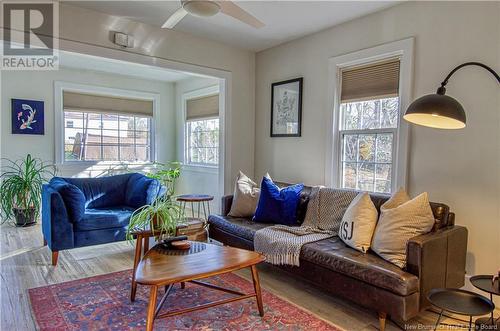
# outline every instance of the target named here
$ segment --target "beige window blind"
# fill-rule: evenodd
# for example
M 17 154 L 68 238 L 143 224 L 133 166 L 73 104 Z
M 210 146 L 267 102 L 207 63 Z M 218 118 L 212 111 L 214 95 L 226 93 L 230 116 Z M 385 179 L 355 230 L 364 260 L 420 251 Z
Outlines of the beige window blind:
M 341 103 L 360 101 L 369 99 L 380 98 L 395 97 L 399 95 L 399 83 L 400 59 L 393 59 L 380 62 L 361 66 L 342 69 L 341 74 Z
M 113 113 L 127 115 L 136 115 L 153 116 L 153 101 L 149 100 L 116 97 L 70 92 L 63 92 L 63 106 L 65 111 L 109 113 Z
M 215 117 L 219 117 L 219 95 L 218 94 L 214 95 L 208 96 L 192 99 L 187 100 L 186 105 L 186 120 L 194 120 L 204 118 Z

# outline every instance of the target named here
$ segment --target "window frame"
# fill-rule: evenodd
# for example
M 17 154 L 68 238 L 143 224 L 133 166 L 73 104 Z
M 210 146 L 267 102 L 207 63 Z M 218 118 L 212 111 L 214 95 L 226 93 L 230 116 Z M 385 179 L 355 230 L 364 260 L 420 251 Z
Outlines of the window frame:
M 181 98 L 182 112 L 182 125 L 183 131 L 182 149 L 183 153 L 182 158 L 185 166 L 189 168 L 202 170 L 203 169 L 211 170 L 218 169 L 221 165 L 221 150 L 222 146 L 221 144 L 222 132 L 221 127 L 223 123 L 221 120 L 221 95 L 219 85 L 210 86 L 183 93 Z M 196 119 L 199 120 L 212 119 L 219 118 L 219 142 L 218 151 L 219 159 L 217 165 L 197 163 L 189 163 L 188 152 L 189 154 L 188 131 L 187 108 L 187 101 L 193 99 L 215 95 L 219 94 L 219 116 L 217 117 L 212 116 L 204 118 Z
M 105 163 L 111 165 L 141 165 L 154 163 L 157 159 L 157 145 L 156 147 L 158 127 L 157 115 L 160 108 L 160 94 L 131 90 L 105 87 L 93 85 L 89 85 L 59 81 L 55 81 L 54 86 L 55 124 L 55 158 L 57 166 L 79 166 L 89 167 L 98 164 Z M 64 91 L 80 93 L 87 93 L 115 97 L 121 97 L 141 99 L 153 102 L 153 115 L 151 119 L 150 138 L 150 161 L 111 161 L 89 160 L 65 160 L 65 141 L 63 95 Z M 141 114 L 122 114 L 125 116 L 137 115 L 141 117 L 146 117 Z
M 413 54 L 414 38 L 405 39 L 335 57 L 329 58 L 329 65 L 328 104 L 330 108 L 328 121 L 329 125 L 326 134 L 325 185 L 337 188 L 342 188 L 342 163 L 341 154 L 343 150 L 341 133 L 345 135 L 345 131 L 353 132 L 358 131 L 375 134 L 379 131 L 388 131 L 392 129 L 350 130 L 341 130 L 341 122 L 342 118 L 340 110 L 341 80 L 341 71 L 345 68 L 373 63 L 396 57 L 400 59 L 399 100 L 399 107 L 398 126 L 393 130 L 396 132 L 393 141 L 393 154 L 391 180 L 391 193 L 396 191 L 400 187 L 407 188 L 409 137 L 409 126 L 403 119 L 403 114 L 411 100 L 411 91 L 413 75 Z

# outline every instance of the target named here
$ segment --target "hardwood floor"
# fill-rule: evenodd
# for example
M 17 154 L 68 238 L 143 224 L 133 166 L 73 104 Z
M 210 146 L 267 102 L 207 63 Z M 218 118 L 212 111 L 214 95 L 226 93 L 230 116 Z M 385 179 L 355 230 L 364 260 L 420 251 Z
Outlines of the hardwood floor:
M 76 249 L 60 252 L 58 265 L 54 268 L 51 264 L 51 255 L 47 247 L 43 246 L 40 224 L 27 228 L 17 228 L 4 224 L 0 228 L 0 241 L 1 308 L 0 330 L 15 331 L 36 330 L 26 289 L 82 278 L 124 270 L 133 268 L 134 247 L 130 243 L 124 242 Z M 333 297 L 314 287 L 304 283 L 268 265 L 259 265 L 259 274 L 262 287 L 273 292 L 279 296 L 346 330 L 378 330 L 378 318 L 376 313 L 359 307 L 346 301 Z M 411 324 L 433 325 L 437 317 L 434 313 L 426 312 L 418 316 Z M 243 270 L 237 273 L 251 281 L 253 277 L 249 271 Z M 396 330 L 400 329 L 392 322 L 388 322 L 385 330 Z M 446 318 L 443 323 L 456 324 L 461 322 Z

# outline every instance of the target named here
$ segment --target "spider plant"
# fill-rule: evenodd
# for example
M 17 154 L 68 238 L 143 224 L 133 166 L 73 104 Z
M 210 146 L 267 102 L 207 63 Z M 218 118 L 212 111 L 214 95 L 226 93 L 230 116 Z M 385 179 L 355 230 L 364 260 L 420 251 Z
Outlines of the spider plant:
M 170 162 L 166 164 L 157 162 L 153 165 L 155 165 L 155 171 L 144 174 L 151 178 L 157 179 L 167 189 L 166 194 L 168 197 L 172 197 L 175 192 L 175 185 L 177 180 L 180 176 L 181 172 L 182 163 L 178 162 Z
M 25 159 L 14 161 L 6 159 L 1 159 L 6 163 L 3 167 L 0 177 L 0 203 L 1 215 L 4 220 L 15 218 L 17 226 L 24 226 L 34 224 L 40 213 L 42 184 L 46 182 L 55 175 L 56 170 L 54 166 L 43 161 L 28 154 Z
M 133 231 L 138 230 L 151 229 L 154 235 L 160 238 L 175 235 L 177 226 L 180 222 L 182 218 L 182 211 L 179 205 L 168 196 L 166 195 L 155 200 L 152 204 L 143 206 L 138 209 L 132 214 L 126 234 L 127 240 L 133 240 Z

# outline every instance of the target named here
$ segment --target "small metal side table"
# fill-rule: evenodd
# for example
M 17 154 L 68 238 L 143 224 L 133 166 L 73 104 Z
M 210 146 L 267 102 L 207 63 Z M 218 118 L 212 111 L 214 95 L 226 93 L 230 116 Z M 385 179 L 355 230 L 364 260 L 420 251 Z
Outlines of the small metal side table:
M 186 207 L 187 203 L 191 203 L 192 215 L 193 219 L 195 216 L 195 202 L 197 205 L 197 216 L 199 219 L 201 214 L 200 211 L 200 207 L 204 208 L 203 209 L 204 217 L 205 222 L 206 222 L 210 213 L 210 203 L 214 198 L 213 196 L 204 194 L 188 194 L 182 195 L 177 196 L 176 200 L 181 203 L 181 208 L 184 214 Z M 208 215 L 207 213 L 208 210 Z
M 493 295 L 500 296 L 499 279 L 497 278 L 493 284 L 492 280 L 493 276 L 491 275 L 477 275 L 470 278 L 470 281 L 472 285 L 481 290 L 490 294 L 490 299 L 493 303 Z M 487 325 L 491 326 L 494 325 L 498 325 L 498 330 L 500 330 L 500 316 L 495 321 L 494 317 L 493 310 L 490 317 L 486 318 L 481 318 L 476 320 L 476 324 L 481 325 Z
M 472 317 L 486 315 L 490 314 L 494 308 L 494 304 L 488 299 L 476 293 L 460 289 L 444 288 L 437 288 L 430 291 L 427 297 L 431 304 L 435 306 L 441 310 L 440 314 L 433 329 L 436 330 L 440 323 L 444 310 L 459 315 L 469 316 L 469 330 L 472 330 Z

